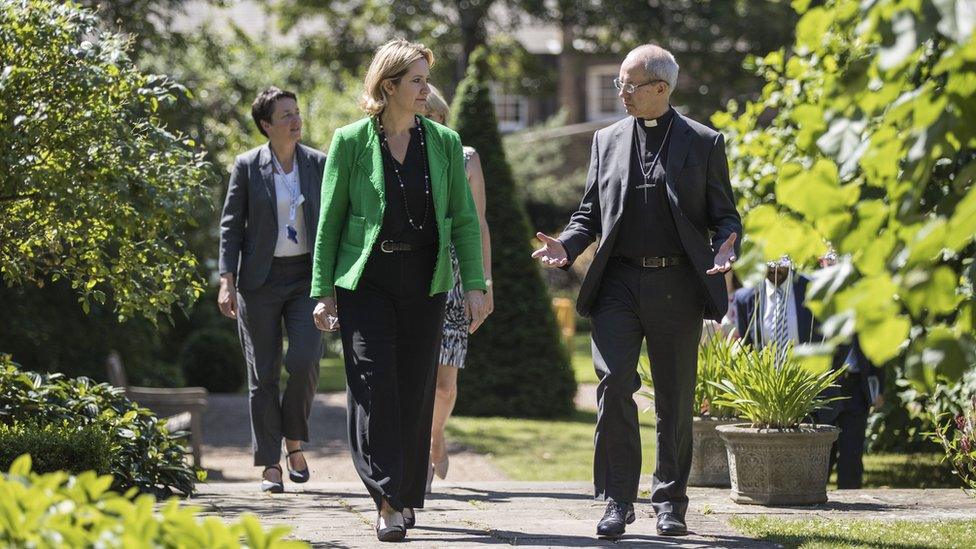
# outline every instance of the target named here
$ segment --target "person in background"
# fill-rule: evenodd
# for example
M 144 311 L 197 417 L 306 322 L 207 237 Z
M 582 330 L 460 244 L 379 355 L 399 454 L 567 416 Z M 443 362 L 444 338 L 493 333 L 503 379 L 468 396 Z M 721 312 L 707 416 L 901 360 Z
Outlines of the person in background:
M 285 441 L 290 480 L 301 484 L 311 477 L 300 444 L 308 441 L 308 421 L 319 375 L 319 361 L 323 353 L 322 336 L 310 318 L 316 302 L 308 296 L 311 285 L 311 252 L 319 217 L 320 187 L 326 159 L 325 154 L 301 144 L 302 120 L 295 93 L 271 87 L 260 93 L 252 104 L 252 117 L 260 132 L 269 142 L 237 157 L 230 178 L 220 224 L 219 270 L 221 274 L 218 304 L 223 315 L 236 320 L 247 369 L 254 464 L 263 468 L 261 491 L 277 493 L 284 491 L 280 462 L 282 437 Z M 278 389 L 282 358 L 282 323 L 288 336 L 288 349 L 283 361 L 289 376 L 283 395 Z
M 457 396 L 457 377 L 465 362 L 470 324 L 465 313 L 463 289 L 455 250 L 452 245 L 451 252 L 454 281 L 454 288 L 448 293 L 437 376 L 433 421 L 431 435 L 430 466 L 427 477 L 426 492 L 430 494 L 432 481 L 435 474 L 442 479 L 446 478 L 449 467 L 445 433 L 446 424 L 453 410 Z M 486 304 L 488 315 L 493 310 L 493 294 L 491 282 L 491 244 L 489 230 L 485 215 L 485 182 L 479 155 L 473 147 L 463 146 L 465 171 L 478 214 L 481 232 L 481 243 L 484 271 L 487 285 Z M 437 88 L 430 84 L 430 93 L 427 98 L 426 117 L 442 125 L 449 119 L 449 106 Z
M 832 387 L 823 395 L 828 397 L 837 396 L 847 397 L 842 400 L 831 402 L 829 406 L 813 413 L 817 423 L 830 424 L 839 427 L 841 431 L 831 450 L 829 466 L 832 472 L 836 467 L 838 489 L 857 489 L 862 487 L 864 467 L 863 462 L 868 416 L 872 410 L 878 411 L 884 404 L 883 391 L 885 379 L 884 370 L 875 366 L 862 351 L 859 340 L 856 333 L 849 344 L 840 345 L 835 353 L 834 368 L 846 366 L 846 371 L 838 380 L 839 387 Z M 825 268 L 835 265 L 838 261 L 837 253 L 831 249 L 820 259 L 820 267 Z
M 323 199 L 314 253 L 311 295 L 319 300 L 313 315 L 318 328 L 328 331 L 340 329 L 346 370 L 349 441 L 354 465 L 377 508 L 376 533 L 379 541 L 400 541 L 416 523 L 415 508 L 423 508 L 428 467 L 437 365 L 447 292 L 454 286 L 450 248 L 455 247 L 471 331 L 476 330 L 488 314 L 478 214 L 465 175 L 462 147 L 458 133 L 419 115 L 427 111 L 428 79 L 435 58 L 427 47 L 396 38 L 377 49 L 365 76 L 362 105 L 367 117 L 335 131 L 322 184 Z

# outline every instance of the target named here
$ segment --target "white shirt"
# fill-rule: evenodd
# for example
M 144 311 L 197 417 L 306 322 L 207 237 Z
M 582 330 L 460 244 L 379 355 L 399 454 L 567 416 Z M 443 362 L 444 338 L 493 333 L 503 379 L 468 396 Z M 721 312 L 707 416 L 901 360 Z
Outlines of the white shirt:
M 297 205 L 294 223 L 290 219 L 290 213 L 293 197 L 300 194 L 299 171 L 297 161 L 294 161 L 291 173 L 283 174 L 276 169 L 274 174 L 278 227 L 276 244 L 274 253 L 274 257 L 286 257 L 302 255 L 310 252 L 302 204 Z M 287 225 L 293 226 L 297 233 L 297 243 L 288 238 Z
M 774 316 L 777 305 L 776 287 L 767 277 L 764 281 L 764 291 L 762 297 L 762 342 L 764 346 L 772 341 L 774 330 Z M 795 344 L 799 344 L 799 338 L 796 303 L 791 279 L 788 278 L 778 286 L 782 289 L 782 295 L 786 302 L 786 314 L 789 339 Z

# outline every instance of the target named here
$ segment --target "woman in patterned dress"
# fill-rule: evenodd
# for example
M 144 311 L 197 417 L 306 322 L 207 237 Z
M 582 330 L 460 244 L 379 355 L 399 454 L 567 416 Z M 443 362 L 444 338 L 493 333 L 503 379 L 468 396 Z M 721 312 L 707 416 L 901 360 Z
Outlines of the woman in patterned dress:
M 445 426 L 453 410 L 457 395 L 457 371 L 464 366 L 468 343 L 469 325 L 465 312 L 463 292 L 460 283 L 457 259 L 452 246 L 452 261 L 454 269 L 455 287 L 448 293 L 437 378 L 431 439 L 430 464 L 427 481 L 427 493 L 431 492 L 431 483 L 435 474 L 442 479 L 446 477 L 449 465 L 445 435 Z M 491 261 L 489 229 L 485 217 L 485 191 L 484 178 L 478 153 L 473 147 L 464 146 L 463 150 L 466 173 L 479 217 L 482 240 L 482 251 L 487 288 L 486 303 L 489 314 L 493 308 L 493 293 L 491 279 Z M 444 125 L 449 117 L 449 108 L 441 93 L 431 85 L 427 101 L 427 118 Z

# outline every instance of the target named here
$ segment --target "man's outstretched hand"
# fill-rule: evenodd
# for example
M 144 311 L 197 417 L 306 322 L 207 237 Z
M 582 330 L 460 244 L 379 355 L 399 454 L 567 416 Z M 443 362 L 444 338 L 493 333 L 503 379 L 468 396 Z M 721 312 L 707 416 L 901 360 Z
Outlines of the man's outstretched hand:
M 730 270 L 737 258 L 734 251 L 734 245 L 737 239 L 737 233 L 732 233 L 724 243 L 720 247 L 714 258 L 714 266 L 705 272 L 711 276 L 713 274 L 724 273 Z
M 542 242 L 543 246 L 532 253 L 532 257 L 537 259 L 544 265 L 548 267 L 562 267 L 569 263 L 567 252 L 560 241 L 538 231 L 536 237 Z

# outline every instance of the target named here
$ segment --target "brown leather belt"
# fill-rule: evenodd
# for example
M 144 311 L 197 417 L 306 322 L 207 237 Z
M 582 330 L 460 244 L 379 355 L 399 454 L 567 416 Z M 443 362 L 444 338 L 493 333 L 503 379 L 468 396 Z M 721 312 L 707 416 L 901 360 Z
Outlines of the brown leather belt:
M 642 268 L 663 268 L 685 264 L 686 259 L 683 257 L 639 257 L 635 258 L 619 256 L 615 256 L 614 259 L 629 265 Z

